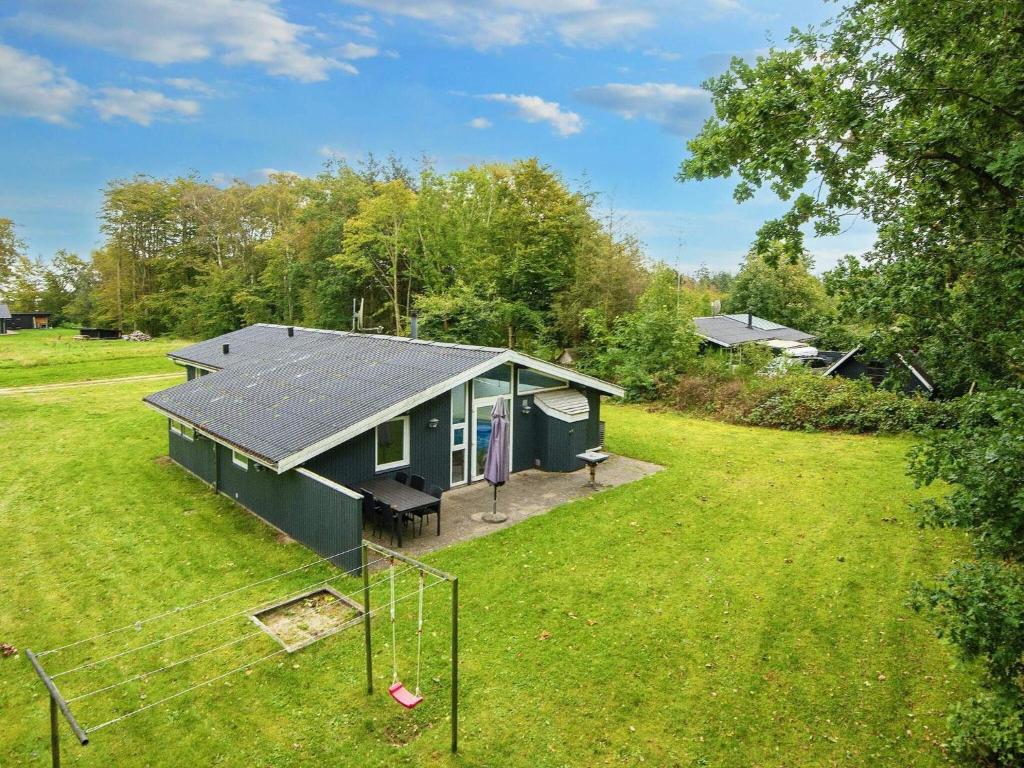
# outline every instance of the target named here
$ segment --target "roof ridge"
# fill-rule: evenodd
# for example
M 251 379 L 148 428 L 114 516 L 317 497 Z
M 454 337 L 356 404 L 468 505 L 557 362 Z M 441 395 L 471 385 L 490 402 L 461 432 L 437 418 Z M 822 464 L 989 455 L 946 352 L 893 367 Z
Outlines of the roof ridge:
M 397 336 L 386 334 L 374 334 L 332 329 L 314 328 L 302 326 L 271 323 L 256 323 L 248 327 L 287 328 L 291 327 L 297 330 L 350 337 L 364 337 L 375 338 L 420 345 L 425 345 L 478 351 L 495 352 L 505 352 L 508 348 L 463 344 L 424 339 L 414 339 L 407 337 Z

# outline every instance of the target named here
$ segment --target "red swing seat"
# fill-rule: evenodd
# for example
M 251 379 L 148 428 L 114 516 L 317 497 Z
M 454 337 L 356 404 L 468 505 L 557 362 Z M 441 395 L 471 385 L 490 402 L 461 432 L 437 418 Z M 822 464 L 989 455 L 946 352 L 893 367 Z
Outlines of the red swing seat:
M 419 703 L 423 701 L 423 697 L 408 691 L 401 682 L 396 682 L 389 687 L 388 691 L 392 698 L 407 709 L 414 709 Z

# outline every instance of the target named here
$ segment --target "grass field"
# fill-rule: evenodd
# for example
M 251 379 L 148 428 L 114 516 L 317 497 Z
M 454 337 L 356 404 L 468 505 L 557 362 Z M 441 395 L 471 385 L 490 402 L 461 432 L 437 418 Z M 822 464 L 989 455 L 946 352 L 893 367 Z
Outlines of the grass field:
M 160 339 L 145 343 L 120 341 L 78 340 L 73 338 L 78 332 L 78 328 L 55 328 L 51 329 L 23 331 L 0 336 L 0 388 L 90 380 L 170 372 L 181 369 L 166 359 L 165 354 L 188 343 L 180 340 Z
M 904 440 L 749 429 L 627 407 L 606 408 L 610 449 L 667 466 L 666 471 L 431 556 L 430 561 L 461 576 L 462 752 L 455 760 L 448 755 L 447 592 L 428 590 L 423 705 L 408 713 L 388 699 L 390 639 L 385 622 L 374 620 L 376 695 L 365 696 L 361 632 L 356 629 L 263 663 L 93 734 L 92 744 L 82 750 L 63 729 L 67 766 L 203 766 L 410 765 L 523 766 L 637 765 L 678 766 L 933 766 L 943 764 L 944 709 L 970 682 L 925 622 L 904 606 L 910 582 L 943 570 L 964 544 L 954 534 L 918 530 L 905 507 L 917 494 L 903 474 Z M 135 382 L 0 398 L 0 441 L 10 449 L 0 469 L 0 641 L 39 650 L 123 626 L 129 630 L 44 658 L 53 673 L 251 606 L 332 574 L 318 566 L 206 606 L 134 628 L 136 619 L 311 562 L 315 558 L 165 461 L 165 423 L 139 401 L 160 383 Z M 48 765 L 48 716 L 45 692 L 22 654 L 0 660 L 0 766 Z M 269 638 L 258 636 L 174 669 L 79 701 L 73 705 L 85 725 L 95 725 L 275 650 Z M 189 636 L 57 679 L 66 696 L 81 694 L 245 635 L 253 626 L 242 616 Z M 414 605 L 406 600 L 400 619 L 403 677 L 413 675 Z M 405 575 L 400 595 L 414 587 Z

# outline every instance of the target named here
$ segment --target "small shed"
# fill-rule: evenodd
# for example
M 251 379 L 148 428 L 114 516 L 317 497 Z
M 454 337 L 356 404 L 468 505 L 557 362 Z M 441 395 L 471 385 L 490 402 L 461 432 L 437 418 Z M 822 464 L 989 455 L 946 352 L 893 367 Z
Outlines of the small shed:
M 15 312 L 11 313 L 10 328 L 21 330 L 45 329 L 50 327 L 51 312 L 37 311 L 31 312 Z
M 8 326 L 12 318 L 11 313 L 6 303 L 0 303 L 0 335 L 6 334 Z
M 121 339 L 122 333 L 120 329 L 98 328 L 80 328 L 80 335 L 86 338 L 92 339 L 109 340 L 116 340 Z

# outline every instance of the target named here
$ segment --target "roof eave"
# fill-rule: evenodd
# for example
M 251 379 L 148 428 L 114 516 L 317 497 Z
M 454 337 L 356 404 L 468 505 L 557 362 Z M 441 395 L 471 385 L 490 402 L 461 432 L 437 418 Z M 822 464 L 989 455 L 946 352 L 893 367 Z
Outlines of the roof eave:
M 159 406 L 144 397 L 143 402 L 146 406 L 166 417 L 181 422 L 190 426 L 198 433 L 213 441 L 231 449 L 257 463 L 280 474 L 282 470 L 278 469 L 278 464 L 267 458 L 257 455 L 250 450 L 236 444 L 227 439 L 200 426 L 187 418 Z

